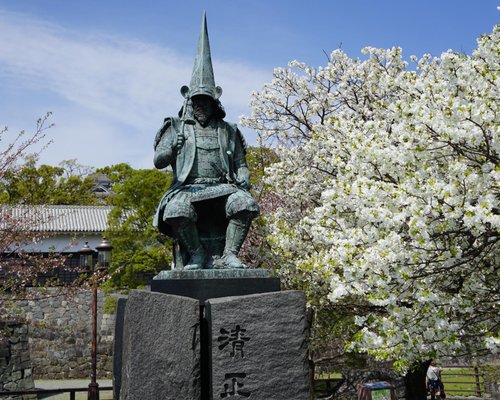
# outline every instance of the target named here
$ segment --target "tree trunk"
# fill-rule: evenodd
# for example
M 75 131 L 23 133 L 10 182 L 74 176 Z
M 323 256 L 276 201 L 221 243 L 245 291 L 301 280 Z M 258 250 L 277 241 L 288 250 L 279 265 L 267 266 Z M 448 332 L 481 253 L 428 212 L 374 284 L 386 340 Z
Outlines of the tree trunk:
M 406 374 L 405 378 L 406 394 L 406 400 L 426 400 L 427 396 L 427 392 L 425 384 L 425 380 L 427 369 L 430 364 L 430 360 L 419 364 L 416 367 Z

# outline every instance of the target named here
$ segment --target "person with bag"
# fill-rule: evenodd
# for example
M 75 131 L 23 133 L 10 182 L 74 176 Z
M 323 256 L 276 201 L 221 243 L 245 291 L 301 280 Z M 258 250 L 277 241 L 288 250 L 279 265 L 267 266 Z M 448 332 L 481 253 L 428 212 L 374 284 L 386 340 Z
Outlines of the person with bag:
M 430 393 L 431 397 L 431 400 L 443 400 L 447 398 L 444 391 L 444 386 L 441 379 L 441 369 L 436 365 L 436 361 L 432 358 L 426 374 L 426 385 L 427 389 Z

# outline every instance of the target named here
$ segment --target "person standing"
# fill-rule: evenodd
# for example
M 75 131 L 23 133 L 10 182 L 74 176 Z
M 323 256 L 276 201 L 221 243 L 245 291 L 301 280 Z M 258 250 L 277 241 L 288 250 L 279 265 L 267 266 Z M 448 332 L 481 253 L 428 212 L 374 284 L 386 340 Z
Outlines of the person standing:
M 431 400 L 443 400 L 446 398 L 444 390 L 444 386 L 441 379 L 441 369 L 436 365 L 436 361 L 432 358 L 426 374 L 426 386 L 429 391 L 431 396 Z

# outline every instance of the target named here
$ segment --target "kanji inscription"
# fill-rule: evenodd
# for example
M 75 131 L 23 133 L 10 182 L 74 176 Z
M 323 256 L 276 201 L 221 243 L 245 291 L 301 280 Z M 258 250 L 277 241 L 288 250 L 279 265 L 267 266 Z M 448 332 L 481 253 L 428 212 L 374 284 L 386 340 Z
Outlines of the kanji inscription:
M 225 375 L 225 379 L 226 383 L 224 383 L 224 391 L 220 395 L 221 398 L 236 397 L 249 397 L 251 394 L 251 392 L 244 389 L 244 385 L 243 381 L 246 377 L 246 373 L 229 373 Z
M 230 356 L 235 358 L 238 354 L 242 358 L 244 357 L 244 353 L 243 348 L 246 341 L 250 340 L 250 337 L 246 336 L 246 329 L 240 327 L 240 325 L 236 325 L 235 329 L 227 330 L 225 328 L 221 328 L 220 331 L 221 334 L 218 338 L 220 345 L 218 346 L 219 350 L 223 350 L 226 346 L 230 345 Z

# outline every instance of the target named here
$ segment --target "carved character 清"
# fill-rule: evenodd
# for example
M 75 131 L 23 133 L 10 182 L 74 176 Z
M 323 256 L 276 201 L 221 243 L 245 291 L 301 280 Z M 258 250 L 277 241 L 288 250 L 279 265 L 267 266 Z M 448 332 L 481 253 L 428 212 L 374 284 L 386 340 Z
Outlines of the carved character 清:
M 229 331 L 224 328 L 220 329 L 221 336 L 217 337 L 220 344 L 218 347 L 220 351 L 230 344 L 231 344 L 231 349 L 230 356 L 235 358 L 237 354 L 242 358 L 244 357 L 244 353 L 243 348 L 245 342 L 250 340 L 250 337 L 245 335 L 246 329 L 241 328 L 240 325 L 236 325 L 235 329 Z

